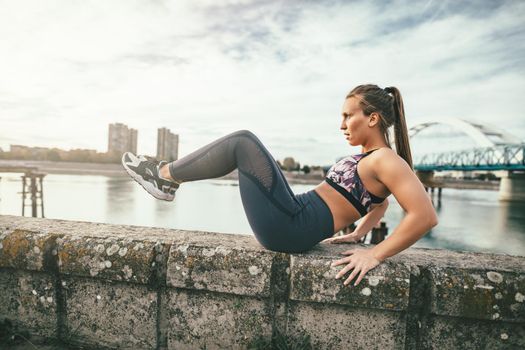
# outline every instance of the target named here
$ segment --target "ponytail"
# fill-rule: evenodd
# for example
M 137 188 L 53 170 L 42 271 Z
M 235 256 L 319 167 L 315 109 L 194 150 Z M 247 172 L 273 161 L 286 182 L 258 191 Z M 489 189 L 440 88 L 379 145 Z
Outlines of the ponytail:
M 406 161 L 411 168 L 413 168 L 412 158 L 409 141 L 407 125 L 406 124 L 404 108 L 403 101 L 401 95 L 399 91 L 396 87 L 388 87 L 383 90 L 392 95 L 393 99 L 394 125 L 394 134 L 396 151 L 398 155 Z

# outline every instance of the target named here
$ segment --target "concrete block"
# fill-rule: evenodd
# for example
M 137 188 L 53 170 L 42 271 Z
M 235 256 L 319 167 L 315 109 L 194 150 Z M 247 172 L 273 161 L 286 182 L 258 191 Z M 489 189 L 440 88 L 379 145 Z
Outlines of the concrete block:
M 169 307 L 168 349 L 244 349 L 259 336 L 269 338 L 271 337 L 272 327 L 271 306 L 268 301 L 243 296 L 192 290 L 174 289 L 168 289 L 166 293 Z
M 108 282 L 103 280 L 78 277 L 65 277 L 62 282 L 62 286 L 67 306 L 66 322 L 66 336 L 71 344 L 138 349 L 155 349 L 157 340 L 156 330 L 157 308 L 157 292 L 148 290 L 146 286 L 117 282 Z
M 336 274 L 345 266 L 330 267 L 331 262 L 335 260 L 333 256 L 291 255 L 291 261 L 290 265 L 291 273 L 290 299 L 300 301 L 326 303 L 391 310 L 405 310 L 408 304 L 410 285 L 410 269 L 403 264 L 393 263 L 387 260 L 373 270 L 368 272 L 358 286 L 351 284 L 344 286 L 343 282 L 350 272 L 340 279 L 335 279 Z
M 28 331 L 34 335 L 34 334 L 47 338 L 56 338 L 58 334 L 57 329 L 57 308 L 55 284 L 55 277 L 43 273 L 37 272 L 16 271 L 8 269 L 0 269 L 0 318 L 10 320 L 20 328 Z
M 176 242 L 171 247 L 168 261 L 167 274 L 167 286 L 174 287 L 222 292 L 240 295 L 267 297 L 271 294 L 272 261 L 278 254 L 253 245 L 253 238 L 223 234 L 209 235 L 206 241 L 189 240 L 184 242 Z
M 462 269 L 456 268 L 430 267 L 431 312 L 438 315 L 464 317 L 489 320 L 498 320 L 516 322 L 525 322 L 525 274 L 507 271 Z
M 391 261 L 408 262 L 421 268 L 442 267 L 451 267 L 465 269 L 491 270 L 495 268 L 502 271 L 511 271 L 523 274 L 525 271 L 524 256 L 515 256 L 504 254 L 499 254 L 475 252 L 468 252 L 454 251 L 443 249 L 417 248 L 411 247 L 395 256 L 387 259 Z
M 65 235 L 57 240 L 58 248 L 58 263 L 60 274 L 99 278 L 109 280 L 131 282 L 143 284 L 148 284 L 156 274 L 156 265 L 163 262 L 162 252 L 166 251 L 168 247 L 159 242 L 144 240 L 137 241 L 131 238 L 107 237 L 84 237 L 77 235 Z
M 0 226 L 0 267 L 13 268 L 22 270 L 43 271 L 56 271 L 56 258 L 57 252 L 55 248 L 55 242 L 59 235 L 30 230 L 6 227 L 7 226 Z
M 525 328 L 524 324 L 496 321 L 485 321 L 452 317 L 434 316 L 429 321 L 421 330 L 421 342 L 418 347 L 420 349 L 433 349 L 437 350 L 446 349 L 470 350 L 487 349 L 505 349 L 512 350 L 525 348 Z
M 300 302 L 290 302 L 289 311 L 287 337 L 297 341 L 307 333 L 310 337 L 310 343 L 313 349 L 404 349 L 405 329 L 405 314 L 398 312 L 354 308 L 346 306 Z

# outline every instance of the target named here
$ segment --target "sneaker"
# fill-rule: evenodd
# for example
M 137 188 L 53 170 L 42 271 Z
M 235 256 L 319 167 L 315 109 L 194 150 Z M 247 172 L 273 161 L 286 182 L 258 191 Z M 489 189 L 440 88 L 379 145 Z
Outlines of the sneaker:
M 142 155 L 137 156 L 130 152 L 125 152 L 122 157 L 122 165 L 130 176 L 136 181 L 149 193 L 156 198 L 161 200 L 172 201 L 175 197 L 175 192 L 178 188 L 180 184 L 168 180 L 160 176 L 160 167 L 168 163 L 165 161 L 156 162 L 148 159 Z

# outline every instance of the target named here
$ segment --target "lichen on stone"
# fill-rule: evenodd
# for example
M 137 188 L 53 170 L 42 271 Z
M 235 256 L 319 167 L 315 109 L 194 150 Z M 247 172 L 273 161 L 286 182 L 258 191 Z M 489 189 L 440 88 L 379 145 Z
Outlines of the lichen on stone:
M 372 293 L 370 288 L 366 287 L 361 290 L 361 294 L 365 296 L 370 296 L 371 294 Z
M 114 254 L 119 251 L 120 247 L 116 244 L 112 244 L 109 248 L 106 249 L 106 253 L 109 257 L 110 256 Z
M 492 282 L 496 283 L 500 283 L 503 281 L 503 277 L 500 273 L 492 271 L 488 271 L 486 274 L 488 279 Z

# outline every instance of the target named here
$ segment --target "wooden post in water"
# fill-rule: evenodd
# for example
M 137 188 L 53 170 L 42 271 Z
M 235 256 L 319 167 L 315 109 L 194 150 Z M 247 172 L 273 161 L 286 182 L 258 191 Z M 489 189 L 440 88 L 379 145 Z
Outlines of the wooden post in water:
M 30 194 L 31 202 L 31 213 L 32 217 L 38 217 L 38 206 L 40 205 L 41 217 L 44 217 L 43 190 L 43 178 L 46 174 L 27 172 L 22 176 L 22 216 L 25 216 L 26 198 L 27 195 Z
M 26 191 L 25 193 L 26 185 L 26 179 L 25 175 L 23 176 L 22 177 L 22 216 L 25 216 L 25 207 Z
M 387 235 L 388 233 L 388 228 L 386 227 L 386 223 L 382 221 L 380 224 L 380 227 L 374 227 L 372 230 L 372 234 L 370 242 L 370 244 L 377 244 L 383 241 Z
M 45 218 L 44 211 L 44 205 L 43 188 L 43 177 L 46 175 L 42 174 L 39 177 L 40 198 L 41 210 L 41 217 L 44 218 Z
M 36 180 L 35 176 L 31 176 L 30 179 L 30 183 L 31 203 L 31 209 L 32 217 L 37 217 L 37 189 Z

